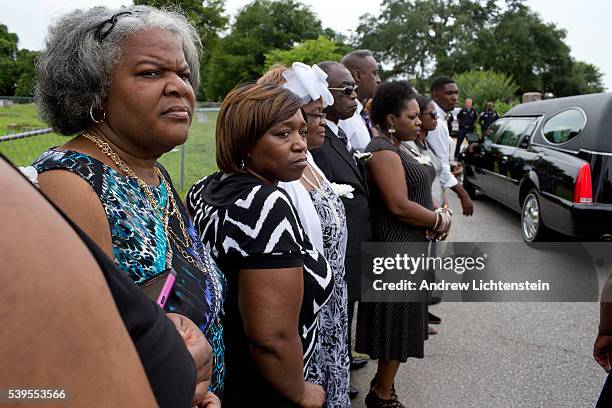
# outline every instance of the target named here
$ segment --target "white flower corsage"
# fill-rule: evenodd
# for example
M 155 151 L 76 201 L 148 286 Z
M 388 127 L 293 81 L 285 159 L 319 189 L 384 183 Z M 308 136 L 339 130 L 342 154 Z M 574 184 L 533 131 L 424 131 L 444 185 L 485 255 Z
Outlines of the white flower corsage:
M 359 161 L 366 162 L 372 158 L 372 153 L 370 152 L 355 152 L 354 155 L 355 159 L 356 159 Z
M 331 183 L 332 190 L 340 197 L 345 197 L 349 199 L 351 199 L 354 197 L 352 193 L 353 193 L 354 189 L 353 187 L 347 184 L 345 184 Z
M 32 166 L 28 166 L 26 167 L 19 167 L 19 169 L 24 176 L 33 184 L 38 188 L 39 187 L 38 182 L 38 173 L 36 169 Z
M 429 165 L 431 163 L 431 159 L 429 156 L 421 155 L 417 155 L 419 156 L 415 156 L 415 159 L 421 164 L 425 165 Z

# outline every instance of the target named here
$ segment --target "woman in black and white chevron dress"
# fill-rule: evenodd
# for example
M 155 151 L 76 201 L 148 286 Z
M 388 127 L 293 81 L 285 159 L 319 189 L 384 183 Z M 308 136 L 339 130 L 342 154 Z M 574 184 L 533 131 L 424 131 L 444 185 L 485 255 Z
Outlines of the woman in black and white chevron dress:
M 228 280 L 224 322 L 226 329 L 226 386 L 223 401 L 223 407 L 321 407 L 326 399 L 324 389 L 310 380 L 310 369 L 316 352 L 319 332 L 317 315 L 329 300 L 334 286 L 332 271 L 325 259 L 312 245 L 305 234 L 289 197 L 276 183 L 298 180 L 306 166 L 306 122 L 301 110 L 302 101 L 297 95 L 277 85 L 269 84 L 254 85 L 250 84 L 235 89 L 226 96 L 219 113 L 216 131 L 216 159 L 221 171 L 196 183 L 187 194 L 187 204 L 203 244 L 208 248 Z
M 347 243 L 347 229 L 344 205 L 314 161 L 311 154 L 307 152 L 308 164 L 300 179 L 289 183 L 279 183 L 279 187 L 286 190 L 297 210 L 299 219 L 309 239 L 317 250 L 324 255 L 331 267 L 334 278 L 334 290 L 327 304 L 321 308 L 318 319 L 320 329 L 319 340 L 313 358 L 309 375 L 309 379 L 323 386 L 326 393 L 326 408 L 350 408 L 349 389 L 350 363 L 347 344 L 348 316 L 348 297 L 344 263 Z M 280 77 L 280 84 L 300 96 L 305 104 L 303 108 L 308 123 L 307 144 L 309 150 L 316 149 L 323 144 L 325 137 L 325 115 L 322 110 L 333 103 L 333 97 L 326 82 L 327 74 L 315 65 L 311 67 L 299 62 L 294 62 L 291 69 L 285 69 Z M 279 68 L 275 67 L 263 76 L 258 82 L 270 81 L 279 81 L 274 74 Z

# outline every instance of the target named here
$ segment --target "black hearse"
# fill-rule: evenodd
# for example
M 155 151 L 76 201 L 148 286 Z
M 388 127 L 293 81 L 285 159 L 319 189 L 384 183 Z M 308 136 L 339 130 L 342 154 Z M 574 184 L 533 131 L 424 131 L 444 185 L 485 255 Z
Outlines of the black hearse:
M 521 213 L 521 228 L 524 240 L 528 242 L 546 240 L 548 229 L 583 239 L 612 240 L 612 93 L 576 96 L 525 103 L 515 107 L 491 126 L 487 136 L 471 145 L 460 155 L 464 166 L 464 185 L 469 194 L 473 196 L 477 190 Z

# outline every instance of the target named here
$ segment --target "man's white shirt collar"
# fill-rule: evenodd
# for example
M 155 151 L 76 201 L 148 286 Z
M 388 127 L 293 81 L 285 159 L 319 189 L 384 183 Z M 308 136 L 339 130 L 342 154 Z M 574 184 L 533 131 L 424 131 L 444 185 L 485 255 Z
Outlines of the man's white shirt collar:
M 340 120 L 338 123 L 339 128 L 345 132 L 352 149 L 359 151 L 364 151 L 371 139 L 369 130 L 361 114 L 364 108 L 363 104 L 357 100 L 357 108 L 353 116 L 345 120 Z
M 326 119 L 327 126 L 331 129 L 333 133 L 338 137 L 339 129 L 339 128 L 338 124 Z M 352 151 L 353 147 L 351 143 L 350 138 L 345 133 L 346 143 L 346 149 L 350 152 Z
M 438 117 L 442 118 L 445 121 L 449 120 L 448 119 L 448 112 L 444 111 L 434 100 L 433 103 L 436 110 Z
M 336 136 L 338 136 L 338 128 L 339 130 L 338 124 L 330 120 L 326 119 L 327 126 L 329 127 Z
M 360 115 L 362 110 L 363 110 L 364 107 L 362 103 L 358 100 L 357 101 L 357 107 L 356 114 L 359 114 Z

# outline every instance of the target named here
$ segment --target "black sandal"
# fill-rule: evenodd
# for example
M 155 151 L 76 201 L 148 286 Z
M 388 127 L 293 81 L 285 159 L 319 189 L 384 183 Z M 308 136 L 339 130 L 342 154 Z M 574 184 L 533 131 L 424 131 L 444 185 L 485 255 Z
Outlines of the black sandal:
M 391 389 L 391 394 L 393 398 L 397 399 L 397 395 L 395 389 L 394 384 L 393 382 Z M 370 391 L 372 391 L 374 389 L 376 380 L 376 374 L 371 381 L 370 384 Z
M 398 400 L 397 395 L 396 396 L 393 390 L 392 394 L 392 398 L 387 400 L 385 399 L 381 399 L 372 389 L 367 395 L 365 399 L 365 404 L 367 408 L 405 408 L 405 406 Z

